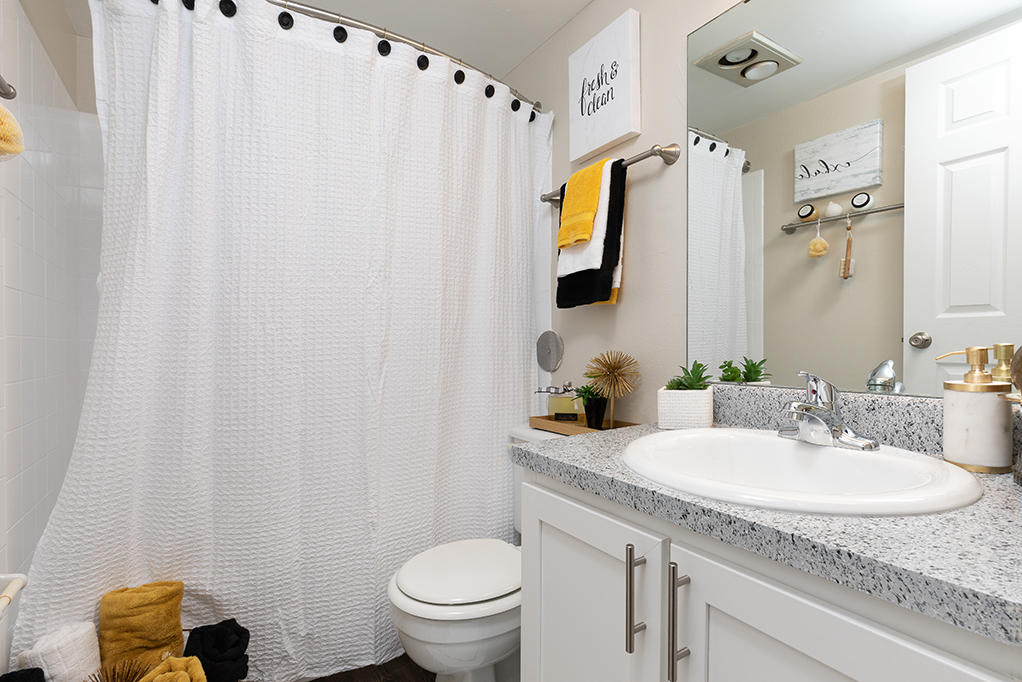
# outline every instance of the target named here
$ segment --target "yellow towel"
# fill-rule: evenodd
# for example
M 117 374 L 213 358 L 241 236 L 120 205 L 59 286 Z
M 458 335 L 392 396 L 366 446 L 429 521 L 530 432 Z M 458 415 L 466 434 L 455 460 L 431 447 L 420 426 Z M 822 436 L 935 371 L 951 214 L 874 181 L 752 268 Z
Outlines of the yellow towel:
M 180 656 L 184 646 L 180 617 L 181 602 L 183 595 L 183 583 L 178 581 L 152 583 L 132 588 L 124 588 L 109 592 L 101 598 L 99 620 L 99 640 L 101 659 L 104 666 L 112 665 L 121 660 L 137 658 L 152 666 L 159 664 L 168 653 L 173 656 Z
M 11 112 L 4 107 L 0 105 L 0 161 L 4 160 L 9 157 L 12 157 L 24 151 L 22 132 L 19 125 Z
M 586 242 L 591 238 L 600 195 L 603 166 L 610 159 L 604 159 L 574 173 L 568 180 L 564 195 L 557 243 L 559 249 Z
M 206 676 L 200 662 L 197 657 L 177 658 L 172 657 L 165 660 L 158 666 L 145 675 L 139 682 L 206 682 Z
M 612 289 L 610 296 L 607 300 L 603 301 L 599 301 L 594 304 L 617 304 L 619 290 L 618 286 Z

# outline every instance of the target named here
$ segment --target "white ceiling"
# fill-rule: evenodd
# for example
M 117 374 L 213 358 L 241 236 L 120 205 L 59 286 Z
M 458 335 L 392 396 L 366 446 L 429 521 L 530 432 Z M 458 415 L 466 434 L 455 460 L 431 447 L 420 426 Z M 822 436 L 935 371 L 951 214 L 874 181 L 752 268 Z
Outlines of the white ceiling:
M 592 0 L 302 0 L 307 4 L 332 12 L 342 13 L 353 18 L 400 33 L 452 55 L 498 78 L 502 78 L 587 5 Z M 63 0 L 78 36 L 92 36 L 87 0 Z
M 901 64 L 992 29 L 1010 20 L 1022 19 L 1022 0 L 855 0 L 752 0 L 736 6 L 688 37 L 688 123 L 709 132 L 721 133 L 885 69 Z M 802 64 L 745 89 L 693 65 L 700 57 L 752 30 L 759 31 L 802 58 Z

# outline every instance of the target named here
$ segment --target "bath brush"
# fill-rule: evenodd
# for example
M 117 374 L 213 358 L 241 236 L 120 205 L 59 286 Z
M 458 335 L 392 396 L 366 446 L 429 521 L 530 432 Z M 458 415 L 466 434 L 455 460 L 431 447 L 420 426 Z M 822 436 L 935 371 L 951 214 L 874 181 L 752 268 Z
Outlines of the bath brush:
M 808 246 L 808 255 L 812 258 L 816 258 L 824 256 L 829 251 L 829 245 L 827 241 L 823 239 L 820 233 L 820 221 L 817 219 L 816 236 L 810 242 Z
M 0 104 L 0 161 L 8 160 L 24 151 L 22 132 L 12 113 Z

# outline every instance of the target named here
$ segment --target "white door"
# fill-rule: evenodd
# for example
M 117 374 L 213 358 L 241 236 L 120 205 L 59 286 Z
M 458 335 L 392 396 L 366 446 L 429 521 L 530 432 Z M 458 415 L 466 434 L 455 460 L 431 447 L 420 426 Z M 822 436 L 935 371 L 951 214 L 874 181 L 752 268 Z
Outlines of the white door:
M 966 367 L 960 355 L 937 363 L 937 355 L 969 346 L 1022 341 L 1022 194 L 1022 57 L 1018 48 L 1022 43 L 1022 23 L 1016 23 L 907 69 L 906 80 L 904 356 L 904 380 L 909 393 L 940 394 L 945 378 L 959 378 Z M 924 349 L 911 346 L 910 338 L 918 332 L 928 334 L 933 343 Z
M 522 680 L 532 682 L 660 682 L 667 666 L 661 654 L 666 614 L 662 607 L 668 541 L 664 538 L 530 484 L 523 484 L 522 491 Z M 634 599 L 632 613 L 628 614 L 626 548 L 631 543 L 635 556 L 646 560 L 631 569 Z M 634 634 L 633 653 L 626 653 L 626 621 L 645 627 Z
M 938 650 L 905 637 L 819 601 L 791 591 L 754 574 L 677 545 L 671 545 L 671 559 L 690 582 L 677 588 L 678 614 L 677 649 L 687 648 L 690 652 L 678 662 L 678 682 L 835 682 L 864 681 L 991 682 L 998 677 L 951 657 Z

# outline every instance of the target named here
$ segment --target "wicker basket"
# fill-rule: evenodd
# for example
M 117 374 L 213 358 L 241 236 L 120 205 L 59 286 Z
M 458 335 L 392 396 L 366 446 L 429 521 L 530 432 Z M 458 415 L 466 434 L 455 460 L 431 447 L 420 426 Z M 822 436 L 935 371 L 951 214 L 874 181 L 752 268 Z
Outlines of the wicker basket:
M 687 390 L 668 390 L 663 386 L 658 391 L 658 426 L 662 429 L 706 428 L 712 426 L 713 418 L 713 385 L 699 391 Z

